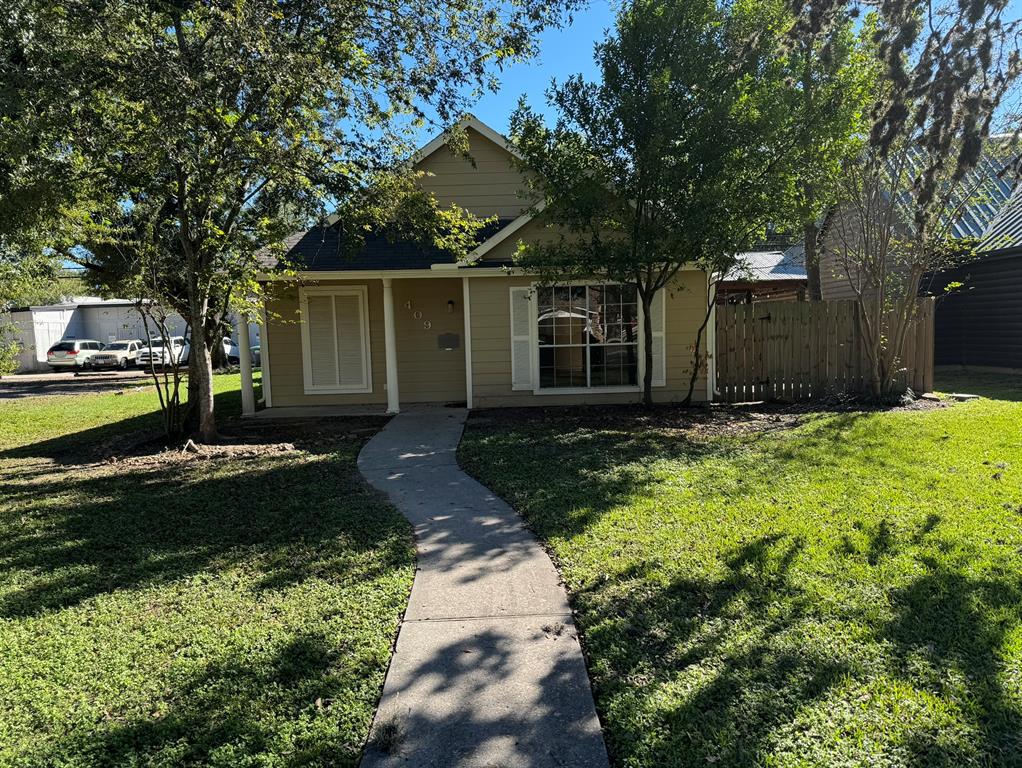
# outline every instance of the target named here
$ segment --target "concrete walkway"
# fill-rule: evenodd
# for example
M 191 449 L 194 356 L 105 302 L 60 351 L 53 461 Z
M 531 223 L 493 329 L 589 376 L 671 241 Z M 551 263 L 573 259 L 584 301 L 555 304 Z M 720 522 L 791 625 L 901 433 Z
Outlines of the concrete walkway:
M 417 539 L 418 569 L 374 724 L 374 734 L 361 768 L 405 766 L 504 768 L 569 766 L 606 768 L 608 762 L 583 659 L 564 590 L 549 557 L 510 507 L 459 469 L 455 456 L 466 416 L 465 410 L 439 408 L 400 413 L 364 447 L 357 461 L 362 474 L 412 521 Z

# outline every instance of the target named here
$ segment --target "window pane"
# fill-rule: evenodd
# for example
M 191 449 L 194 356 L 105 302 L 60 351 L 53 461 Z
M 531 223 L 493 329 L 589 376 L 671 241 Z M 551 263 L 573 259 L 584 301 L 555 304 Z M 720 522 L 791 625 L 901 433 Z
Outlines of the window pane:
M 537 288 L 537 306 L 540 317 L 549 312 L 552 306 L 553 296 L 553 289 L 549 287 Z
M 538 326 L 538 337 L 540 346 L 551 345 L 554 343 L 554 322 L 553 318 L 549 316 L 549 311 L 545 314 L 541 314 Z

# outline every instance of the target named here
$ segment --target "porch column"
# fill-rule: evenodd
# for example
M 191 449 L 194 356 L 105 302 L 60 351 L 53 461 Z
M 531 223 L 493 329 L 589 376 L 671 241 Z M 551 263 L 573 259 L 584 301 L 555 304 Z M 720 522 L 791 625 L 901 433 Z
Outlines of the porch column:
M 392 282 L 392 278 L 383 278 L 383 285 L 384 299 L 383 303 L 384 313 L 386 376 L 387 400 L 387 413 L 399 413 L 399 392 L 396 347 L 396 338 Z
M 470 410 L 474 407 L 473 398 L 472 353 L 471 318 L 470 288 L 468 277 L 462 277 L 463 291 L 463 330 L 465 358 L 466 407 Z
M 246 417 L 255 413 L 255 401 L 253 379 L 250 336 L 248 318 L 241 314 L 237 319 L 237 327 L 241 381 L 242 415 Z

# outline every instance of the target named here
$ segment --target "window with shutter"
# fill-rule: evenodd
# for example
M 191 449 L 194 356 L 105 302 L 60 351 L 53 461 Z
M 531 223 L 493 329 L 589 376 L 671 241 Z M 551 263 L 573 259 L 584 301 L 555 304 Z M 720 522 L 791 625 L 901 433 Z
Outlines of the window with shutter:
M 302 315 L 302 334 L 304 378 L 304 390 L 307 394 L 322 393 L 355 393 L 372 391 L 370 364 L 367 291 L 364 286 L 330 288 L 300 288 L 300 304 Z

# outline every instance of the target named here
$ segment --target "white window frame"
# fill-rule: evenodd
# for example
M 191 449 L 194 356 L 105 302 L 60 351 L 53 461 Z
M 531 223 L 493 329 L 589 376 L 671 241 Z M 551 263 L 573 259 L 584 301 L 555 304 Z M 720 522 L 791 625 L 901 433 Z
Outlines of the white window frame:
M 641 300 L 637 299 L 638 338 L 637 343 L 637 385 L 630 385 L 540 388 L 540 376 L 538 332 L 538 287 L 551 287 L 535 281 L 531 286 L 533 303 L 530 319 L 531 345 L 532 352 L 531 359 L 533 382 L 533 394 L 540 395 L 611 393 L 630 393 L 641 392 L 643 388 L 645 357 L 644 313 Z M 612 284 L 617 285 L 628 285 L 624 283 L 617 283 L 613 281 L 589 279 L 591 280 L 571 280 L 564 283 L 553 283 L 554 287 L 562 286 L 582 286 L 586 287 Z M 588 344 L 587 346 L 587 373 L 588 371 Z
M 368 286 L 333 286 L 303 287 L 299 288 L 299 303 L 301 315 L 301 330 L 303 369 L 303 390 L 305 394 L 350 394 L 369 393 L 373 392 L 372 379 L 368 301 Z M 362 336 L 362 353 L 364 377 L 363 385 L 354 387 L 341 387 L 334 385 L 313 386 L 312 380 L 311 340 L 308 319 L 308 296 L 351 296 L 358 296 L 361 316 Z M 331 304 L 334 308 L 334 326 L 336 330 L 336 304 Z

